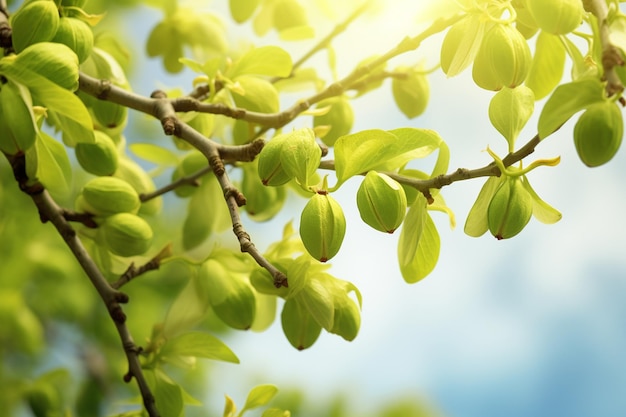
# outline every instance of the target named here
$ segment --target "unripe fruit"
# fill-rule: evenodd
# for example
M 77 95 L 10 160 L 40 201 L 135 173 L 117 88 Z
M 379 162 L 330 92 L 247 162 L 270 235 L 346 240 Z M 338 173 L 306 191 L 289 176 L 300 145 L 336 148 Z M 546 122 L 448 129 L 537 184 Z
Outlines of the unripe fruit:
M 87 210 L 94 215 L 107 216 L 122 212 L 131 213 L 135 213 L 139 210 L 140 201 L 137 193 L 133 187 L 128 183 L 118 178 L 112 177 L 98 177 L 90 181 L 83 187 L 82 194 Z
M 533 205 L 532 198 L 528 192 L 523 186 L 522 181 L 519 177 L 509 177 L 504 181 L 500 187 L 495 193 L 488 207 L 488 223 L 489 229 L 493 236 L 499 240 L 513 237 L 522 231 L 531 218 Z
M 298 1 L 294 0 L 280 0 L 274 4 L 274 14 L 273 16 L 274 26 L 279 32 L 293 27 L 302 26 L 307 24 L 307 20 L 306 11 Z
M 582 23 L 583 9 L 583 2 L 580 0 L 526 0 L 526 6 L 528 10 L 541 30 L 557 35 L 567 34 L 576 29 Z
M 263 184 L 267 186 L 277 186 L 285 184 L 290 181 L 293 177 L 286 172 L 282 166 L 281 157 L 283 146 L 286 146 L 287 136 L 283 134 L 275 137 L 266 143 L 258 158 L 258 174 Z
M 75 148 L 76 158 L 83 169 L 88 172 L 95 175 L 102 176 L 113 175 L 117 169 L 118 165 L 118 155 L 117 148 L 113 140 L 105 133 L 101 131 L 94 131 L 95 143 L 78 143 Z
M 613 158 L 617 152 L 621 144 L 623 136 L 623 120 L 621 111 L 617 104 L 609 101 L 604 101 L 592 105 L 580 116 L 574 128 L 574 141 L 577 152 L 580 158 L 587 166 L 592 167 L 603 165 Z
M 101 226 L 105 242 L 109 250 L 113 253 L 120 256 L 127 257 L 140 255 L 144 253 L 149 249 L 153 236 L 153 232 L 149 224 L 139 216 L 129 213 L 117 213 L 106 218 L 104 222 Z
M 49 0 L 26 3 L 13 15 L 11 22 L 13 47 L 18 54 L 23 51 L 26 47 L 37 43 L 50 41 L 56 34 L 59 24 L 60 17 L 58 9 L 54 1 Z
M 191 175 L 208 166 L 207 158 L 201 153 L 194 150 L 185 155 L 172 174 L 172 181 L 176 181 L 183 177 Z M 183 198 L 191 196 L 198 188 L 198 186 L 192 185 L 181 185 L 174 190 L 175 194 L 180 197 Z M 199 178 L 197 178 L 198 184 L 203 180 Z
M 138 195 L 150 193 L 156 190 L 156 187 L 152 179 L 141 166 L 129 158 L 120 158 L 118 164 L 118 168 L 114 175 L 115 178 L 118 178 L 128 183 L 135 190 Z M 156 214 L 161 209 L 162 203 L 162 197 L 157 197 L 141 203 L 138 213 L 147 215 Z
M 472 75 L 476 84 L 482 88 L 496 91 L 504 87 L 513 88 L 523 83 L 527 76 L 532 62 L 530 49 L 523 35 L 510 24 L 495 24 L 486 34 L 474 61 Z
M 253 290 L 250 284 L 243 278 L 236 274 L 229 273 L 221 263 L 214 259 L 209 259 L 200 266 L 198 278 L 205 281 L 206 285 L 210 290 L 208 292 L 208 299 L 212 309 L 221 320 L 229 326 L 236 329 L 245 330 L 249 329 L 254 321 L 256 310 L 256 298 Z
M 305 306 L 301 305 L 295 298 L 288 298 L 285 303 L 281 315 L 281 321 L 283 332 L 292 346 L 299 350 L 303 350 L 313 345 L 320 335 L 322 328 L 308 311 Z
M 411 119 L 416 117 L 423 113 L 428 103 L 429 97 L 429 85 L 426 76 L 408 68 L 404 67 L 400 67 L 396 71 L 402 73 L 406 73 L 406 78 L 393 78 L 392 83 L 392 91 L 394 98 L 396 104 L 405 116 Z
M 79 63 L 83 62 L 90 56 L 94 43 L 94 38 L 93 33 L 88 24 L 83 21 L 76 18 L 64 17 L 60 19 L 57 31 L 51 41 L 54 42 L 64 44 L 74 51 L 78 57 Z
M 21 151 L 25 151 L 32 147 L 35 143 L 37 135 L 36 127 L 30 101 L 30 93 L 26 87 L 8 82 L 1 86 L 0 95 L 0 136 L 0 151 L 13 155 Z
M 41 42 L 27 47 L 20 53 L 16 57 L 13 64 L 18 66 L 22 66 L 38 74 L 47 78 L 58 85 L 71 91 L 77 90 L 78 86 L 79 68 L 78 57 L 69 47 L 63 44 L 50 42 Z M 42 3 L 45 1 L 41 1 L 37 3 Z
M 374 171 L 369 171 L 362 182 L 357 192 L 357 204 L 361 218 L 364 222 L 373 228 L 382 232 L 393 233 L 400 225 L 404 219 L 407 207 L 407 199 L 404 190 L 400 184 L 388 176 Z
M 286 197 L 286 192 L 285 187 L 267 187 L 262 184 L 257 174 L 257 170 L 253 168 L 245 170 L 242 182 L 242 192 L 246 198 L 246 203 L 244 208 L 248 214 L 253 220 L 261 222 L 266 221 L 272 218 L 280 211 L 284 204 Z
M 330 106 L 329 111 L 323 115 L 315 116 L 313 120 L 314 127 L 321 126 L 329 126 L 330 130 L 320 139 L 328 146 L 333 146 L 336 141 L 339 137 L 350 133 L 354 120 L 354 115 L 352 107 L 346 97 L 335 97 L 320 101 L 316 107 L 319 108 Z
M 341 246 L 345 234 L 346 222 L 341 206 L 329 194 L 314 194 L 304 208 L 301 214 L 300 225 L 300 235 L 305 248 L 312 257 L 322 262 L 326 262 L 337 254 Z

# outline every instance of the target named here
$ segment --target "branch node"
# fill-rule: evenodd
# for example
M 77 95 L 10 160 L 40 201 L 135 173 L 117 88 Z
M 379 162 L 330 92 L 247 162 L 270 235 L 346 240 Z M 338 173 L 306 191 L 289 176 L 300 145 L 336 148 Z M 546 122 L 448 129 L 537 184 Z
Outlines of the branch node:
M 217 177 L 221 177 L 225 172 L 225 167 L 223 162 L 219 155 L 214 155 L 210 157 L 208 161 L 213 171 Z
M 163 99 L 167 98 L 167 94 L 164 91 L 160 90 L 156 90 L 151 93 L 150 97 L 154 99 Z

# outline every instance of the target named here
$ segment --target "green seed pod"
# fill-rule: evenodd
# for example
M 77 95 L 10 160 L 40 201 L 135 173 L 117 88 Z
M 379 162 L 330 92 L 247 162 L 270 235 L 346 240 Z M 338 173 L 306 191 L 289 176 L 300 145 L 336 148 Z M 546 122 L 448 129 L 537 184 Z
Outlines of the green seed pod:
M 256 299 L 254 291 L 249 282 L 244 278 L 237 274 L 229 273 L 221 263 L 214 259 L 209 259 L 200 266 L 198 278 L 205 281 L 208 292 L 208 299 L 212 309 L 221 320 L 230 327 L 241 330 L 245 330 L 249 329 L 254 321 L 256 309 Z
M 328 146 L 333 146 L 339 137 L 350 133 L 354 122 L 354 115 L 352 107 L 350 103 L 346 97 L 335 97 L 323 100 L 318 103 L 316 107 L 319 108 L 330 107 L 329 111 L 325 114 L 314 117 L 313 122 L 314 127 L 323 126 L 327 126 L 331 127 L 321 139 Z
M 426 76 L 416 71 L 406 67 L 396 68 L 396 72 L 402 73 L 406 73 L 407 77 L 405 79 L 397 78 L 393 78 L 392 83 L 392 91 L 395 102 L 404 115 L 410 119 L 417 117 L 425 111 L 429 98 L 429 85 Z
M 181 161 L 172 174 L 172 181 L 176 181 L 183 177 L 191 175 L 208 166 L 207 158 L 200 152 L 195 150 L 186 154 Z M 177 196 L 184 198 L 191 196 L 199 187 L 194 185 L 183 185 L 176 188 L 174 191 Z M 198 185 L 202 182 L 202 178 L 197 178 Z
M 364 222 L 373 228 L 382 232 L 393 233 L 400 225 L 404 219 L 407 207 L 407 199 L 403 188 L 399 183 L 388 176 L 374 171 L 369 171 L 362 182 L 357 192 L 357 204 L 361 218 Z
M 283 147 L 287 145 L 287 137 L 284 133 L 273 138 L 267 143 L 265 145 L 258 158 L 258 174 L 263 184 L 267 186 L 277 186 L 285 184 L 290 181 L 293 177 L 287 173 L 283 167 L 281 160 L 281 155 Z
M 306 11 L 298 1 L 294 0 L 280 0 L 274 4 L 274 12 L 273 16 L 274 26 L 279 32 L 291 28 L 306 25 L 307 23 L 307 16 Z
M 315 194 L 306 205 L 301 213 L 300 226 L 299 230 L 302 241 L 309 254 L 314 258 L 322 262 L 326 262 L 336 255 L 340 248 L 345 234 L 346 222 L 341 206 L 329 194 Z
M 532 62 L 531 52 L 526 40 L 522 34 L 510 24 L 495 24 L 486 34 L 475 58 L 472 73 L 475 83 L 482 88 L 495 91 L 499 90 L 503 87 L 514 88 L 523 83 L 527 76 Z
M 0 126 L 2 134 L 0 136 L 0 150 L 11 155 L 30 149 L 35 143 L 37 135 L 37 129 L 35 124 L 30 93 L 28 89 L 23 86 L 9 81 L 1 86 L 0 95 Z
M 101 216 L 109 216 L 118 213 L 137 213 L 140 205 L 140 201 L 137 193 L 133 187 L 127 182 L 115 177 L 98 177 L 88 182 L 83 188 L 82 195 L 89 212 Z
M 303 350 L 312 346 L 318 338 L 321 332 L 322 328 L 304 306 L 299 303 L 293 298 L 288 298 L 285 303 L 281 315 L 281 322 L 283 331 L 286 337 L 292 346 L 299 350 Z
M 114 254 L 125 257 L 136 256 L 144 254 L 149 248 L 151 244 L 153 236 L 153 232 L 149 224 L 143 219 L 135 214 L 127 213 L 117 213 L 106 218 L 101 227 L 107 247 Z
M 609 101 L 604 101 L 592 105 L 580 116 L 574 128 L 574 143 L 578 154 L 583 163 L 590 167 L 594 167 L 602 165 L 612 159 L 617 152 L 621 144 L 623 136 L 623 120 L 621 111 L 617 104 Z
M 48 42 L 54 37 L 58 29 L 60 17 L 58 9 L 54 1 L 50 0 L 25 3 L 11 18 L 12 37 L 13 47 L 18 54 L 31 45 L 41 42 Z
M 114 175 L 115 178 L 118 178 L 128 183 L 135 190 L 138 195 L 150 193 L 156 190 L 156 187 L 154 182 L 148 173 L 135 162 L 129 158 L 120 158 L 118 162 L 118 168 Z M 141 214 L 150 215 L 158 213 L 162 206 L 162 197 L 156 197 L 144 202 L 140 204 L 139 213 Z
M 499 240 L 513 237 L 522 231 L 531 218 L 533 205 L 532 198 L 528 192 L 524 187 L 522 181 L 519 177 L 509 177 L 504 181 L 500 187 L 495 193 L 488 207 L 488 223 L 489 229 L 493 236 Z
M 79 65 L 77 55 L 67 46 L 63 44 L 50 42 L 39 42 L 25 48 L 15 59 L 13 65 L 22 66 L 47 78 L 58 85 L 71 91 L 78 90 Z
M 582 0 L 526 0 L 526 7 L 534 19 L 538 27 L 542 30 L 557 35 L 561 35 L 569 33 L 576 29 L 581 24 L 584 10 Z
M 118 165 L 118 155 L 117 148 L 113 140 L 105 132 L 94 130 L 95 143 L 78 143 L 75 148 L 76 157 L 79 163 L 84 170 L 92 174 L 99 176 L 104 176 L 113 175 L 117 169 Z
M 75 52 L 78 57 L 80 63 L 84 62 L 90 55 L 94 44 L 94 38 L 93 33 L 89 25 L 83 21 L 75 18 L 66 17 L 62 17 L 59 22 L 59 26 L 55 35 L 51 41 L 67 45 L 71 49 Z
M 242 192 L 246 198 L 246 203 L 244 207 L 250 218 L 256 221 L 261 222 L 269 220 L 275 216 L 283 207 L 287 195 L 285 187 L 267 187 L 263 185 L 258 176 L 254 164 L 250 164 L 250 168 L 244 168 L 244 173 L 242 183 Z

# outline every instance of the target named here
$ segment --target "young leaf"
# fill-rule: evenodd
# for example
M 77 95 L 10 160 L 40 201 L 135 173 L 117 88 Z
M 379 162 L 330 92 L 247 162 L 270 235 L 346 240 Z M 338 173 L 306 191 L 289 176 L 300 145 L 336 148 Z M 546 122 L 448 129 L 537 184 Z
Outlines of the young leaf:
M 534 96 L 533 92 L 530 88 L 523 86 L 519 86 L 513 89 L 505 87 L 495 94 L 492 99 L 489 106 L 489 117 L 492 124 L 504 138 L 508 141 L 510 150 L 514 149 L 515 141 L 532 114 L 534 109 Z
M 452 77 L 460 73 L 470 65 L 474 60 L 478 51 L 485 33 L 486 21 L 481 14 L 476 13 L 467 16 L 452 26 L 447 33 L 442 44 L 441 51 L 441 68 L 448 77 Z
M 183 397 L 181 387 L 175 383 L 160 370 L 151 370 L 145 369 L 142 371 L 156 401 L 156 405 L 159 412 L 162 417 L 180 417 L 183 409 Z
M 242 23 L 249 19 L 254 13 L 260 2 L 260 0 L 229 0 L 229 8 L 234 21 L 235 20 L 238 23 Z
M 240 417 L 245 411 L 265 405 L 271 401 L 278 391 L 278 389 L 276 386 L 269 384 L 261 385 L 252 388 L 247 397 L 246 402 L 243 408 L 239 414 Z
M 262 113 L 273 113 L 278 112 L 280 107 L 278 93 L 275 87 L 268 81 L 252 75 L 243 75 L 236 78 L 236 82 L 231 89 L 231 94 L 236 105 L 241 108 Z
M 290 411 L 277 408 L 271 408 L 264 411 L 261 417 L 290 417 L 291 415 Z
M 232 79 L 242 75 L 260 75 L 280 77 L 288 77 L 292 69 L 292 61 L 290 55 L 281 48 L 274 46 L 265 46 L 252 49 L 235 62 L 231 70 L 227 72 L 227 76 Z
M 232 398 L 227 395 L 225 395 L 225 404 L 224 408 L 223 417 L 234 417 L 236 412 L 236 406 Z
M 408 283 L 415 283 L 427 276 L 434 268 L 438 260 L 440 249 L 440 238 L 434 223 L 429 215 L 421 212 L 426 212 L 426 208 L 421 204 L 417 204 L 419 201 L 410 209 L 401 232 L 398 250 L 398 255 L 400 262 L 400 269 L 404 280 Z M 410 216 L 414 216 L 418 219 L 422 217 L 423 221 L 410 221 L 410 224 L 414 224 L 417 228 L 407 227 L 407 222 Z M 415 252 L 411 254 L 406 248 L 415 246 L 410 240 L 416 241 L 415 236 L 419 236 L 416 243 L 417 247 Z
M 544 139 L 555 131 L 571 117 L 576 113 L 604 99 L 604 87 L 601 81 L 596 78 L 587 78 L 560 85 L 553 93 L 545 104 L 538 121 L 538 132 L 541 139 Z
M 70 162 L 65 147 L 60 143 L 45 133 L 40 131 L 34 146 L 26 152 L 27 173 L 31 179 L 38 179 L 53 195 L 60 196 L 64 196 L 69 193 L 71 186 L 72 171 Z
M 145 160 L 164 167 L 176 167 L 180 161 L 176 154 L 164 147 L 146 143 L 133 143 L 128 146 L 133 153 L 139 157 Z
M 411 147 L 415 147 L 415 153 L 411 152 L 403 155 L 401 159 L 394 160 L 390 163 L 396 165 L 403 165 L 411 159 L 426 157 L 434 150 L 438 150 L 438 157 L 430 177 L 446 174 L 449 166 L 450 154 L 449 148 L 437 132 L 428 129 L 408 128 L 400 128 L 389 131 L 398 137 L 401 142 L 411 143 Z M 434 149 L 425 154 L 421 153 L 428 149 Z
M 530 71 L 525 82 L 526 86 L 533 90 L 536 100 L 543 98 L 549 94 L 558 84 L 562 80 L 565 62 L 565 49 L 559 37 L 559 36 L 542 31 L 538 35 L 536 42 L 536 49 L 531 66 Z
M 541 199 L 537 194 L 530 184 L 526 177 L 524 178 L 523 185 L 528 192 L 532 198 L 532 213 L 535 218 L 539 221 L 545 224 L 552 224 L 558 222 L 562 218 L 562 214 L 556 209 Z
M 424 227 L 425 218 L 428 217 L 426 208 L 427 204 L 425 197 L 420 193 L 413 204 L 410 208 L 404 221 L 398 244 L 398 257 L 400 265 L 406 264 L 410 264 L 417 251 L 418 246 Z
M 216 360 L 234 363 L 239 363 L 237 356 L 219 339 L 207 333 L 197 332 L 188 332 L 167 341 L 160 353 L 164 357 L 171 355 L 190 356 Z
M 464 232 L 468 235 L 474 237 L 481 237 L 488 229 L 488 224 L 487 213 L 489 205 L 493 196 L 504 180 L 504 177 L 490 177 L 485 183 L 481 189 L 478 196 L 469 213 L 465 223 Z

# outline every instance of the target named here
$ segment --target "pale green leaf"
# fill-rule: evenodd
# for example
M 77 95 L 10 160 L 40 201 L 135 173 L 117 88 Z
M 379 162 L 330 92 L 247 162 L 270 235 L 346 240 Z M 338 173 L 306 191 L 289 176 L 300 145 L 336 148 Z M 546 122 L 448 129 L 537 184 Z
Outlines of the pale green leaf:
M 170 355 L 174 355 L 198 357 L 234 363 L 239 363 L 239 360 L 229 347 L 217 338 L 207 333 L 197 332 L 182 333 L 181 335 L 167 341 L 160 353 L 164 357 Z
M 224 408 L 223 417 L 234 417 L 237 409 L 235 404 L 231 397 L 227 395 L 225 395 L 225 404 Z
M 285 29 L 279 32 L 280 39 L 286 41 L 298 41 L 302 40 L 311 39 L 315 37 L 315 30 L 313 26 L 307 25 L 302 25 L 300 26 L 296 26 Z
M 493 196 L 504 180 L 504 176 L 500 177 L 490 177 L 485 183 L 481 189 L 478 196 L 469 213 L 464 228 L 464 232 L 468 235 L 474 237 L 481 237 L 488 229 L 488 208 Z
M 260 332 L 269 328 L 274 321 L 276 316 L 277 302 L 277 297 L 273 295 L 269 295 L 258 293 L 255 295 L 256 299 L 256 309 L 253 322 L 250 330 Z
M 452 77 L 460 73 L 472 64 L 482 42 L 486 28 L 486 20 L 481 14 L 475 13 L 467 16 L 452 26 L 444 39 L 441 49 L 441 62 L 442 68 L 448 77 Z
M 236 83 L 229 87 L 234 101 L 237 107 L 245 109 L 249 111 L 254 111 L 262 113 L 273 113 L 278 112 L 280 107 L 278 93 L 275 87 L 268 81 L 252 75 L 243 75 L 236 78 Z
M 602 82 L 596 78 L 587 78 L 561 85 L 555 90 L 546 103 L 539 118 L 538 127 L 539 138 L 544 139 L 559 128 L 576 113 L 604 99 L 604 87 Z
M 432 152 L 424 153 L 431 149 L 438 149 L 438 157 L 430 177 L 435 177 L 441 175 L 446 174 L 449 166 L 450 154 L 449 148 L 437 132 L 428 129 L 408 128 L 400 128 L 389 131 L 395 135 L 403 142 L 410 143 L 410 147 L 415 147 L 414 151 L 403 155 L 398 159 L 390 161 L 391 166 L 398 164 L 403 165 L 411 159 L 421 158 L 426 156 Z
M 323 285 L 322 281 L 318 279 L 309 279 L 307 283 L 307 287 L 298 293 L 295 297 L 298 303 L 305 307 L 318 324 L 328 331 L 333 328 L 334 318 L 334 304 L 332 295 L 329 288 Z
M 398 257 L 400 265 L 410 264 L 417 251 L 419 242 L 423 231 L 425 220 L 427 216 L 427 203 L 425 197 L 420 193 L 416 198 L 415 202 L 411 206 L 405 218 L 400 235 L 398 246 Z
M 202 74 L 204 73 L 204 69 L 202 64 L 192 59 L 182 57 L 184 58 L 179 58 L 179 62 L 191 69 L 193 71 L 197 73 Z
M 526 177 L 522 183 L 524 187 L 528 192 L 532 198 L 532 213 L 535 218 L 539 221 L 545 224 L 553 224 L 557 222 L 562 218 L 562 214 L 556 209 L 550 205 L 540 198 L 530 184 Z
M 37 179 L 56 197 L 67 196 L 71 188 L 72 168 L 67 153 L 66 149 L 62 144 L 43 132 L 39 132 L 35 145 L 27 151 L 27 171 L 31 179 Z
M 201 320 L 205 315 L 209 305 L 206 292 L 202 290 L 201 283 L 194 271 L 190 269 L 187 273 L 191 276 L 189 280 L 185 286 L 177 296 L 167 312 L 165 320 L 163 324 L 163 335 L 168 338 L 174 338 L 180 334 L 189 330 Z
M 252 49 L 246 53 L 237 61 L 236 61 L 231 69 L 226 75 L 233 79 L 239 76 L 248 74 L 251 75 L 260 75 L 280 77 L 288 77 L 292 69 L 292 61 L 290 56 L 286 51 L 279 47 L 275 46 L 265 46 Z
M 544 31 L 540 31 L 536 41 L 536 47 L 530 71 L 525 82 L 526 86 L 533 90 L 536 100 L 543 98 L 549 94 L 559 83 L 563 76 L 566 55 L 564 46 L 559 37 Z
M 434 268 L 438 260 L 440 249 L 440 238 L 435 225 L 430 215 L 426 214 L 422 223 L 422 231 L 407 229 L 403 226 L 402 233 L 407 234 L 411 234 L 419 235 L 419 240 L 417 244 L 417 249 L 412 258 L 400 253 L 400 245 L 399 248 L 399 259 L 406 258 L 411 260 L 406 263 L 400 263 L 400 269 L 404 280 L 408 283 L 416 283 L 428 275 Z M 399 245 L 403 242 L 402 234 Z
M 444 213 L 448 215 L 449 220 L 450 224 L 450 228 L 453 229 L 456 227 L 456 218 L 452 210 L 445 202 L 443 197 L 440 193 L 436 193 L 438 194 L 433 195 L 434 201 L 432 204 L 428 205 L 427 209 L 433 211 L 439 211 Z
M 242 23 L 249 19 L 254 13 L 260 2 L 260 0 L 229 0 L 229 8 L 234 21 L 238 23 Z
M 156 402 L 156 406 L 159 411 L 161 417 L 180 417 L 183 410 L 183 397 L 181 387 L 175 383 L 160 370 L 152 370 L 144 369 L 144 376 L 151 390 Z
M 268 404 L 274 397 L 278 391 L 278 389 L 276 386 L 269 384 L 259 385 L 251 389 L 248 395 L 244 406 L 239 415 L 243 415 L 244 411 L 256 408 Z
M 177 155 L 170 150 L 153 144 L 145 143 L 134 143 L 129 145 L 130 150 L 139 157 L 145 160 L 164 167 L 174 167 L 178 165 L 180 161 Z
M 519 86 L 513 89 L 506 87 L 502 89 L 493 96 L 489 106 L 489 117 L 492 124 L 500 134 L 502 134 L 509 144 L 509 149 L 514 149 L 515 141 L 519 134 L 530 118 L 534 110 L 534 93 L 530 88 L 523 86 Z
M 291 415 L 290 411 L 277 408 L 271 408 L 264 411 L 261 417 L 290 417 Z

